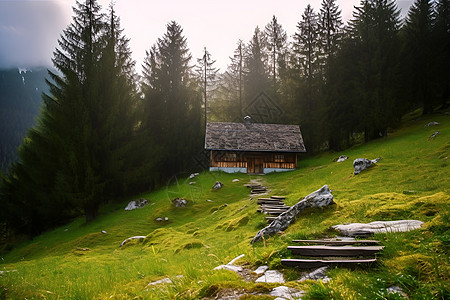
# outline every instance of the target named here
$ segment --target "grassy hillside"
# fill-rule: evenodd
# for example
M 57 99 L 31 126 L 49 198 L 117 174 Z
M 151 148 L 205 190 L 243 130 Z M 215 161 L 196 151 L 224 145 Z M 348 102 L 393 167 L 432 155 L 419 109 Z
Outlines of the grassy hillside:
M 195 299 L 215 296 L 220 290 L 239 290 L 267 292 L 277 284 L 257 284 L 245 281 L 237 275 L 227 270 L 213 271 L 214 267 L 227 262 L 242 253 L 246 256 L 238 262 L 251 269 L 263 264 L 282 271 L 290 286 L 307 291 L 306 299 L 398 299 L 395 295 L 387 296 L 386 288 L 393 285 L 401 286 L 411 299 L 444 299 L 450 295 L 449 241 L 450 193 L 449 173 L 450 141 L 450 115 L 437 114 L 417 120 L 414 116 L 399 130 L 382 139 L 350 149 L 342 153 L 329 153 L 311 158 L 299 158 L 300 168 L 294 172 L 255 176 L 204 172 L 194 179 L 195 184 L 189 185 L 188 174 L 180 174 L 172 179 L 164 189 L 138 196 L 149 200 L 150 204 L 141 209 L 130 211 L 122 210 L 130 199 L 124 199 L 123 203 L 104 207 L 100 217 L 88 225 L 80 218 L 65 226 L 44 234 L 31 241 L 16 246 L 9 252 L 0 257 L 0 299 Z M 297 283 L 302 270 L 284 269 L 280 264 L 281 258 L 290 255 L 285 249 L 293 238 L 313 238 L 337 235 L 328 227 L 341 223 L 400 219 L 418 219 L 426 222 L 422 229 L 406 233 L 376 235 L 386 247 L 379 258 L 379 266 L 370 270 L 333 269 L 328 274 L 333 280 L 325 284 L 311 281 Z M 327 183 L 333 192 L 336 204 L 322 209 L 308 209 L 299 216 L 294 224 L 283 233 L 255 245 L 249 243 L 257 231 L 265 226 L 264 216 L 257 212 L 257 198 L 252 198 L 244 184 L 253 180 L 259 181 L 271 189 L 270 195 L 286 195 L 286 204 L 290 205 Z M 351 162 L 358 157 L 383 158 L 376 166 L 355 176 Z M 174 197 L 182 197 L 190 200 L 187 208 L 174 208 L 170 202 Z M 172 278 L 173 284 L 147 286 L 150 282 L 167 277 Z M 124 239 L 138 235 L 146 236 L 145 241 L 132 241 L 120 248 L 120 244 Z M 224 187 L 216 192 L 210 189 L 216 181 L 224 182 Z M 342 154 L 348 155 L 349 160 L 339 163 L 332 161 Z M 438 121 L 440 125 L 424 127 L 430 121 Z M 157 217 L 167 217 L 169 221 L 157 222 Z M 433 139 L 428 139 L 435 131 L 441 132 Z

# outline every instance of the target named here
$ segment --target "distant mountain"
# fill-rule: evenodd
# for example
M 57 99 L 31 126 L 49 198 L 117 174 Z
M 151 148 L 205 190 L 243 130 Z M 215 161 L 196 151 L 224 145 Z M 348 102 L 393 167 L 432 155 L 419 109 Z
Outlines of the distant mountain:
M 39 113 L 42 101 L 42 92 L 48 93 L 48 86 L 44 80 L 49 77 L 46 67 L 27 69 L 23 68 L 5 69 L 0 69 L 0 166 L 2 171 L 6 171 L 11 162 L 17 160 L 17 150 L 26 135 L 28 129 L 34 126 Z

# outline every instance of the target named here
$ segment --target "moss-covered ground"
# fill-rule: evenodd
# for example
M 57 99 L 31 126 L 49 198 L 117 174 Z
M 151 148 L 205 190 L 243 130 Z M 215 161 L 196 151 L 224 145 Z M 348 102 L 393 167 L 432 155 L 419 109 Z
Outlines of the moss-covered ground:
M 400 286 L 411 299 L 450 299 L 449 239 L 450 195 L 450 118 L 448 114 L 439 113 L 425 117 L 410 116 L 403 126 L 385 138 L 351 148 L 341 153 L 326 153 L 313 157 L 300 157 L 298 171 L 257 176 L 204 172 L 194 179 L 188 180 L 189 174 L 180 174 L 169 181 L 166 187 L 114 204 L 104 206 L 98 219 L 88 224 L 81 218 L 29 241 L 14 246 L 0 257 L 0 299 L 198 299 L 204 297 L 213 297 L 222 290 L 233 289 L 242 291 L 267 293 L 274 285 L 249 283 L 230 271 L 213 271 L 214 267 L 227 262 L 241 254 L 246 255 L 238 262 L 251 269 L 263 264 L 282 271 L 288 281 L 286 285 L 307 291 L 306 299 L 400 299 L 398 294 L 387 294 L 387 287 L 394 285 Z M 283 268 L 280 264 L 281 258 L 290 256 L 285 247 L 295 238 L 320 238 L 337 235 L 329 227 L 341 223 L 399 219 L 417 219 L 425 222 L 422 229 L 405 233 L 377 234 L 375 238 L 381 240 L 386 249 L 379 255 L 379 264 L 375 268 L 350 270 L 337 268 L 328 271 L 332 280 L 327 283 L 310 281 L 297 283 L 301 270 Z M 257 213 L 257 197 L 252 198 L 245 184 L 253 180 L 259 180 L 271 190 L 269 195 L 283 195 L 287 197 L 286 204 L 291 205 L 327 183 L 333 192 L 336 204 L 322 209 L 308 209 L 299 216 L 294 224 L 283 233 L 255 245 L 249 243 L 258 230 L 265 226 L 264 215 Z M 383 159 L 373 167 L 357 175 L 353 175 L 352 161 L 359 157 Z M 151 202 L 146 207 L 131 211 L 123 209 L 130 200 L 143 197 Z M 186 208 L 173 208 L 171 201 L 175 196 L 190 200 Z M 172 284 L 147 286 L 151 282 L 168 277 L 172 279 Z M 120 247 L 121 242 L 130 236 L 145 235 L 144 241 L 134 240 Z M 210 189 L 217 180 L 225 184 L 218 192 Z M 343 153 L 350 159 L 340 163 L 333 161 Z M 423 127 L 431 121 L 439 121 L 440 125 Z M 437 131 L 441 133 L 430 140 L 430 135 Z M 169 219 L 162 222 L 155 221 L 160 217 Z

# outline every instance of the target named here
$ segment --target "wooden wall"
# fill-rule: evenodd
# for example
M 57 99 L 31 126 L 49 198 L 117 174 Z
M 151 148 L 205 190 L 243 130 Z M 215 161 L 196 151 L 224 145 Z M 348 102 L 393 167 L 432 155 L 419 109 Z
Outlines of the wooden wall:
M 241 168 L 247 168 L 248 164 L 247 163 L 248 161 L 256 158 L 259 159 L 263 159 L 264 163 L 264 168 L 272 168 L 293 169 L 297 168 L 297 153 L 285 153 L 263 152 L 244 152 L 222 151 L 211 151 L 211 167 L 218 167 Z

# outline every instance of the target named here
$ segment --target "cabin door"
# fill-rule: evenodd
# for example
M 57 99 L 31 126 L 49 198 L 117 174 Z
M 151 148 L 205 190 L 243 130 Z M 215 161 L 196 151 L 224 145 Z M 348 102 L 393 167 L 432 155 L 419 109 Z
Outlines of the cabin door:
M 264 159 L 262 158 L 248 158 L 247 161 L 248 166 L 247 169 L 247 173 L 254 174 L 263 174 L 264 172 Z

